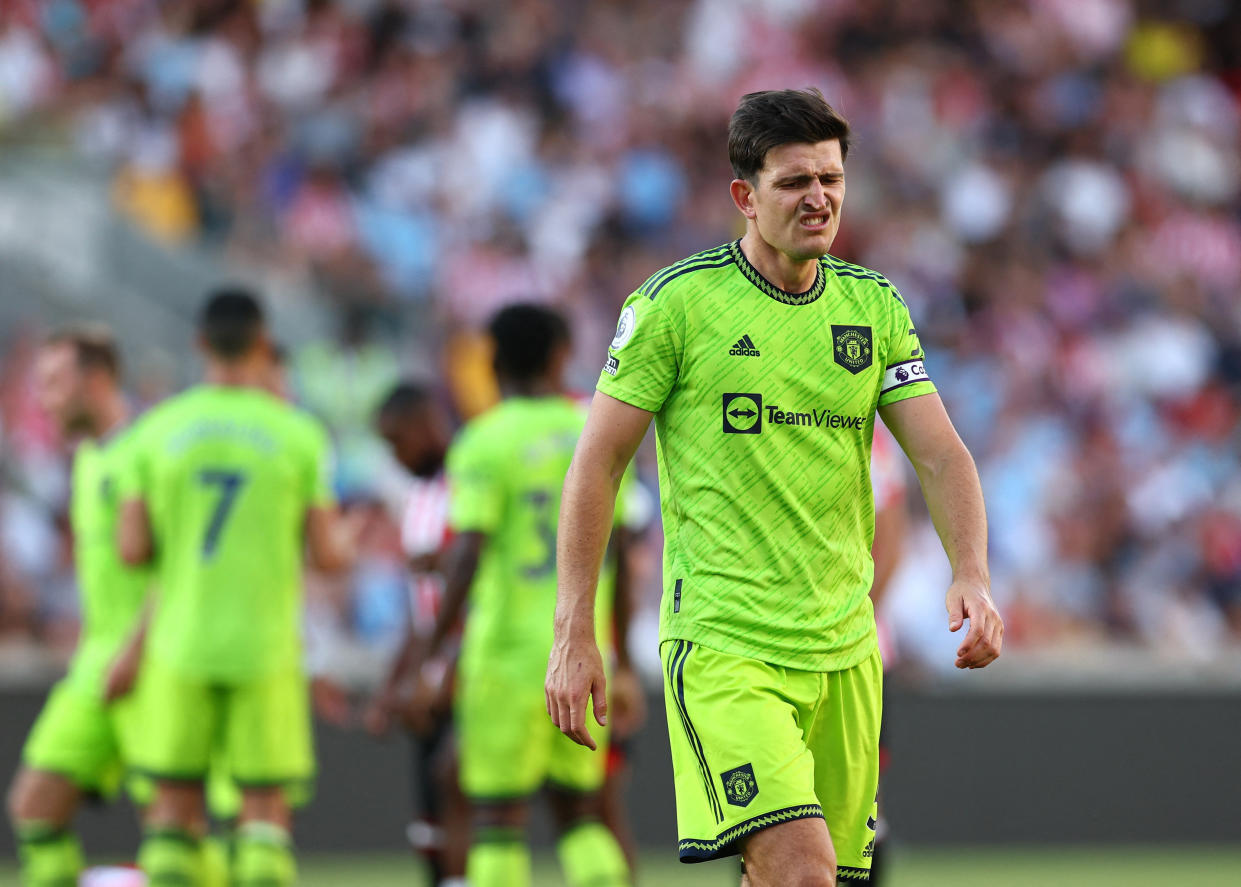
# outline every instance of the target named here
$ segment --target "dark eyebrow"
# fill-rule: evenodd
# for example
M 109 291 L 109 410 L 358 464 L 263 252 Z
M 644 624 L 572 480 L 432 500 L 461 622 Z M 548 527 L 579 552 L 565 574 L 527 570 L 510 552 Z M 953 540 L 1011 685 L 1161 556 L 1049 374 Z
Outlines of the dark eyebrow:
M 829 170 L 817 175 L 809 173 L 805 173 L 785 176 L 777 179 L 773 182 L 773 186 L 780 186 L 788 184 L 795 184 L 808 182 L 813 178 L 820 178 L 839 179 L 844 177 L 844 171 Z

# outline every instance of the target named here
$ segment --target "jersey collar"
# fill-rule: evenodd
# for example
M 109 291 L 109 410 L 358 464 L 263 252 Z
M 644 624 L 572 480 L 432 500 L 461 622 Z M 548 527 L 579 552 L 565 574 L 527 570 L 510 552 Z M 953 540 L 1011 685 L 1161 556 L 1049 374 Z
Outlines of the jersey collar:
M 795 306 L 810 304 L 818 299 L 825 290 L 826 280 L 821 261 L 816 264 L 816 278 L 811 288 L 803 293 L 791 293 L 776 286 L 766 279 L 749 261 L 740 246 L 740 238 L 729 245 L 730 252 L 741 273 L 756 287 L 769 297 L 784 304 Z

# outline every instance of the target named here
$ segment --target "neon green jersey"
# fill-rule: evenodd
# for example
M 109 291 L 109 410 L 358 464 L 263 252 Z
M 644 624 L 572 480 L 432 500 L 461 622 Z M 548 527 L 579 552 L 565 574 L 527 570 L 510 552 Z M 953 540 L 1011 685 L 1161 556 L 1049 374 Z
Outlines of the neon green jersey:
M 585 419 L 584 410 L 566 397 L 510 398 L 468 423 L 448 452 L 447 469 L 450 488 L 450 524 L 454 532 L 482 532 L 488 537 L 471 589 L 461 660 L 462 670 L 500 668 L 536 679 L 544 673 L 551 646 L 556 593 L 556 533 L 563 482 Z M 606 603 L 596 609 L 602 640 L 608 639 L 610 608 Z
M 129 568 L 120 559 L 116 544 L 116 526 L 120 500 L 120 481 L 133 457 L 135 436 L 129 428 L 101 441 L 85 440 L 77 448 L 73 463 L 70 516 L 74 540 L 74 556 L 81 603 L 81 630 L 79 642 L 70 670 L 70 679 L 87 692 L 100 694 L 107 668 L 136 625 L 150 582 L 150 570 Z
M 142 498 L 146 502 L 155 539 L 159 598 L 146 641 L 151 655 L 181 673 L 210 680 L 245 681 L 300 662 L 301 570 L 306 512 L 312 507 L 330 505 L 327 435 L 320 425 L 306 414 L 265 393 L 252 389 L 201 385 L 165 402 L 142 420 L 134 469 L 125 483 L 125 498 Z
M 869 656 L 875 644 L 873 614 L 868 596 L 874 568 L 869 553 L 875 525 L 868 465 L 876 407 L 934 391 L 923 366 L 923 354 L 906 305 L 890 282 L 876 273 L 829 257 L 821 258 L 814 287 L 802 294 L 785 293 L 761 277 L 735 242 L 691 257 L 652 276 L 626 302 L 597 388 L 604 393 L 655 414 L 665 548 L 661 635 L 797 669 L 829 671 L 851 667 Z

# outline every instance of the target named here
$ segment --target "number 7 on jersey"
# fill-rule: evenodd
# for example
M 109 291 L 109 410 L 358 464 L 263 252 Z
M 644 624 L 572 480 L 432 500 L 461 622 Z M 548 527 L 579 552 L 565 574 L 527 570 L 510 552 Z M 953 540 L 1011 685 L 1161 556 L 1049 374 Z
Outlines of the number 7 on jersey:
M 225 523 L 245 482 L 246 478 L 243 472 L 214 469 L 206 469 L 198 473 L 198 480 L 205 486 L 218 488 L 218 497 L 203 538 L 202 553 L 203 560 L 208 559 L 214 554 Z

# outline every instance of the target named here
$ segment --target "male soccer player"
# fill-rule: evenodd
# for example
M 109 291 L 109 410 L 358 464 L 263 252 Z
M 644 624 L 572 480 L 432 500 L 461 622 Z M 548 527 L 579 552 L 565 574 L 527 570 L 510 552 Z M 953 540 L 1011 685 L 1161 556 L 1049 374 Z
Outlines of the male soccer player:
M 76 883 L 83 864 L 79 842 L 69 827 L 84 795 L 109 795 L 119 787 L 135 726 L 130 702 L 105 703 L 105 685 L 109 663 L 125 643 L 138 619 L 150 580 L 148 570 L 130 568 L 120 561 L 113 542 L 119 509 L 118 479 L 132 455 L 134 436 L 128 427 L 129 410 L 119 383 L 120 365 L 117 348 L 106 331 L 82 329 L 55 335 L 40 348 L 36 365 L 38 391 L 43 407 L 55 419 L 65 440 L 81 439 L 74 454 L 70 509 L 76 569 L 81 598 L 81 630 L 79 643 L 67 676 L 55 686 L 25 745 L 22 763 L 9 794 L 9 815 L 17 834 L 23 883 L 29 887 L 62 887 Z
M 946 597 L 951 631 L 971 620 L 955 664 L 962 668 L 984 667 L 999 654 L 1002 624 L 989 596 L 984 511 L 977 473 L 926 373 L 921 347 L 904 301 L 883 276 L 827 255 L 841 219 L 849 127 L 816 90 L 758 92 L 744 97 L 730 122 L 731 197 L 746 221 L 743 238 L 659 271 L 627 299 L 566 484 L 561 522 L 556 636 L 546 682 L 552 720 L 575 741 L 594 746 L 585 718 L 591 695 L 597 721 L 606 720 L 603 666 L 593 638 L 593 591 L 619 477 L 655 415 L 665 546 L 661 642 L 676 789 L 682 862 L 742 853 L 751 885 L 824 885 L 867 879 L 875 819 L 881 672 L 870 600 L 873 510 L 867 467 L 876 408 L 913 463 L 955 575 Z
M 430 635 L 441 605 L 443 590 L 439 561 L 448 539 L 448 486 L 443 467 L 451 437 L 451 426 L 445 411 L 428 388 L 413 382 L 399 382 L 389 393 L 377 411 L 376 425 L 394 457 L 413 477 L 401 525 L 401 541 L 410 566 L 410 620 L 404 641 L 366 717 L 368 728 L 377 733 L 386 732 L 391 721 L 402 714 L 412 658 L 420 639 Z M 459 787 L 456 757 L 452 739 L 450 679 L 437 688 L 444 704 L 431 705 L 424 723 L 410 726 L 412 765 L 418 787 L 415 803 L 420 818 L 409 829 L 410 842 L 427 856 L 433 883 L 439 887 L 460 887 L 465 884 L 465 855 L 469 837 L 469 811 Z M 415 679 L 416 689 L 425 689 L 424 682 Z
M 569 351 L 568 327 L 558 314 L 538 305 L 514 305 L 501 310 L 489 324 L 502 402 L 467 425 L 449 451 L 450 524 L 455 536 L 446 559 L 444 601 L 432 635 L 420 657 L 435 655 L 458 618 L 468 593 L 470 604 L 458 669 L 457 725 L 460 747 L 462 789 L 473 805 L 474 835 L 468 857 L 467 878 L 472 887 L 525 887 L 531 883 L 530 857 L 524 834 L 531 796 L 546 782 L 560 835 L 558 851 L 569 887 L 622 887 L 630 882 L 626 864 L 614 836 L 598 821 L 598 791 L 604 780 L 605 758 L 573 744 L 551 727 L 543 712 L 542 674 L 551 644 L 551 618 L 555 606 L 557 517 L 564 476 L 584 420 L 582 410 L 566 396 L 562 378 Z M 593 630 L 606 638 L 611 628 L 603 618 Z
M 301 654 L 301 563 L 304 548 L 318 567 L 331 572 L 347 565 L 351 552 L 336 523 L 328 479 L 328 436 L 317 422 L 269 393 L 271 360 L 263 314 L 256 299 L 245 290 L 227 289 L 210 296 L 199 320 L 200 343 L 206 363 L 206 382 L 162 404 L 140 422 L 132 470 L 123 481 L 118 545 L 127 563 L 154 563 L 158 591 L 148 630 L 141 639 L 142 664 L 135 702 L 144 721 L 143 735 L 134 750 L 134 763 L 157 780 L 139 860 L 153 887 L 201 883 L 201 838 L 205 830 L 203 780 L 213 760 L 225 762 L 243 793 L 232 872 L 235 887 L 292 885 L 295 877 L 285 786 L 310 778 L 314 767 L 307 686 Z

